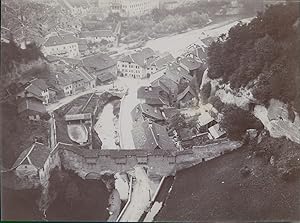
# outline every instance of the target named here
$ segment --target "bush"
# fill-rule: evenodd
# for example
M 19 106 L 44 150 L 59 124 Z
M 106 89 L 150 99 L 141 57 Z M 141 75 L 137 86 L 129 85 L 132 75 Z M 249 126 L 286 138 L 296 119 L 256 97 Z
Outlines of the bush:
M 211 90 L 211 83 L 209 82 L 205 84 L 204 84 L 200 92 L 200 95 L 203 103 L 207 103 L 209 96 L 210 98 Z

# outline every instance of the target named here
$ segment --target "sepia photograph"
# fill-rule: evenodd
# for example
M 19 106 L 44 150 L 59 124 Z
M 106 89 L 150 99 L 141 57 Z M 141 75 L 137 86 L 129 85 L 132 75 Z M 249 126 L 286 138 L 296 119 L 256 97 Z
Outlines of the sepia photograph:
M 1 190 L 1 221 L 141 222 L 300 222 L 300 0 L 1 0 L 0 150 Z

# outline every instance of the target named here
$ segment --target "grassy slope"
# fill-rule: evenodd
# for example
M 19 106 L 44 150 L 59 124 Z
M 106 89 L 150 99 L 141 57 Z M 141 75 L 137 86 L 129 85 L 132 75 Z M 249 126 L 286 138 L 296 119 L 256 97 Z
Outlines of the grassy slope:
M 264 157 L 254 157 L 253 152 L 246 147 L 210 161 L 182 171 L 176 175 L 176 179 L 171 194 L 164 207 L 157 216 L 155 220 L 168 221 L 201 221 L 232 220 L 277 220 L 281 219 L 290 220 L 300 220 L 300 176 L 293 181 L 289 182 L 285 182 L 279 175 L 278 170 L 278 166 L 283 164 L 289 157 L 300 157 L 300 148 L 290 143 L 288 146 L 281 146 L 280 152 L 272 153 L 273 147 L 269 148 L 270 153 L 275 155 L 278 160 L 274 168 Z M 240 169 L 246 165 L 253 170 L 249 177 L 243 177 L 240 173 Z M 264 142 L 264 146 L 272 145 L 268 140 Z M 272 140 L 275 144 L 280 142 L 283 139 Z M 247 158 L 250 154 L 252 158 Z M 257 149 L 262 146 L 256 146 Z

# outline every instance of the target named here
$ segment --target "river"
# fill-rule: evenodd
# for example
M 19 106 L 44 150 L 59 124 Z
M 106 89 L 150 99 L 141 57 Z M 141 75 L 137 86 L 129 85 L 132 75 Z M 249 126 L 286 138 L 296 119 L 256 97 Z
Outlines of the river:
M 98 119 L 94 127 L 94 128 L 102 142 L 102 149 L 119 149 L 119 146 L 114 142 L 118 141 L 118 132 L 119 124 L 118 120 L 119 106 L 120 100 L 113 100 L 105 105 L 101 113 L 99 114 Z

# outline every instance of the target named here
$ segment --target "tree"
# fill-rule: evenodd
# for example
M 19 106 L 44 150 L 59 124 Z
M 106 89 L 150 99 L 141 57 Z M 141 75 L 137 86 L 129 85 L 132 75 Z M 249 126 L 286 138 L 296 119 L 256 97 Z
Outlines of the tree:
M 67 201 L 70 205 L 70 206 L 72 210 L 73 204 L 74 202 L 79 200 L 79 189 L 77 185 L 74 181 L 70 181 L 67 185 L 65 193 L 65 197 Z
M 226 130 L 228 137 L 235 140 L 240 140 L 244 134 L 245 134 L 247 129 L 256 129 L 261 130 L 263 127 L 262 123 L 253 115 L 248 111 L 246 111 L 236 106 L 227 106 L 224 110 L 224 117 L 221 121 L 220 124 L 222 128 Z
M 205 84 L 204 84 L 200 92 L 200 96 L 203 103 L 207 103 L 209 96 L 210 98 L 211 90 L 211 83 L 209 82 Z
M 187 123 L 186 125 L 185 119 L 183 115 L 179 113 L 178 113 L 171 117 L 171 118 L 169 122 L 169 127 L 170 129 L 174 129 L 178 131 L 179 130 L 186 127 Z

